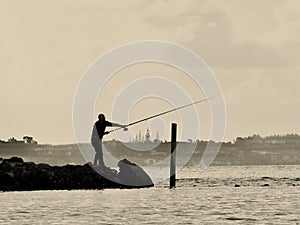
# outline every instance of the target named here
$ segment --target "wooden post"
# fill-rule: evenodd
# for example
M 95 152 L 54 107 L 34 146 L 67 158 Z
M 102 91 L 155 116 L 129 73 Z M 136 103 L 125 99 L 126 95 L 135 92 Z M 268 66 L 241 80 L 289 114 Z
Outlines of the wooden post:
M 175 188 L 176 182 L 176 143 L 177 129 L 177 125 L 176 123 L 172 123 L 171 130 L 171 149 L 170 166 L 170 189 L 173 188 Z

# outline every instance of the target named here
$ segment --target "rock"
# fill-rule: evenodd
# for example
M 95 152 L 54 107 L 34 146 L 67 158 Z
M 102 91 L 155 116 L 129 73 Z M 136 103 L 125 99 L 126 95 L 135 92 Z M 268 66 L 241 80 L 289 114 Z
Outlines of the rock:
M 150 187 L 154 186 L 154 185 L 151 179 L 145 171 L 140 167 L 133 163 L 132 163 L 126 159 L 122 159 L 124 160 L 119 161 L 118 165 L 120 169 L 119 176 L 119 178 L 123 184 L 130 186 L 137 187 Z
M 239 184 L 235 184 L 234 187 L 240 187 L 240 185 Z
M 90 163 L 83 165 L 50 166 L 50 165 L 42 163 L 40 164 L 36 164 L 32 162 L 24 162 L 22 158 L 15 157 L 8 159 L 4 159 L 0 164 L 0 191 L 19 191 L 42 190 L 60 190 L 83 189 L 93 189 L 116 188 L 137 188 L 154 186 L 150 178 L 140 167 L 126 160 L 121 163 L 120 161 L 120 170 L 119 174 L 116 170 L 107 169 L 104 174 L 99 173 L 94 170 L 95 166 Z
M 272 178 L 267 176 L 263 176 L 262 179 L 272 179 Z
M 264 184 L 261 186 L 266 187 L 270 186 L 270 184 L 266 184 L 268 183 Z
M 11 163 L 12 162 L 19 163 L 23 163 L 24 162 L 22 158 L 16 157 L 12 157 L 9 159 L 5 159 L 2 161 L 6 161 Z

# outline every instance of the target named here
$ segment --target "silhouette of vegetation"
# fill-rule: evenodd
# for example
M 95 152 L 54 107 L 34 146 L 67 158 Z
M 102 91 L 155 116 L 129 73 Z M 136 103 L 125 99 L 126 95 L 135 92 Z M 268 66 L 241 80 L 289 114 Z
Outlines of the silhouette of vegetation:
M 256 134 L 246 137 L 238 137 L 232 142 L 224 142 L 215 160 L 212 165 L 261 165 L 300 164 L 300 136 L 297 134 L 275 135 L 265 137 Z M 53 145 L 27 144 L 23 141 L 21 142 L 15 139 L 10 139 L 10 141 L 0 141 L 0 157 L 6 157 L 19 156 L 32 161 L 37 162 L 46 163 L 54 165 L 63 165 L 67 163 L 84 164 L 85 162 L 76 144 L 64 145 Z M 103 142 L 103 144 L 110 153 L 118 159 L 126 158 L 139 165 L 145 165 L 152 164 L 164 160 L 170 153 L 170 142 L 162 142 L 156 139 L 152 140 L 150 138 L 145 142 L 132 142 L 124 144 L 115 140 Z M 190 140 L 180 144 L 186 149 L 195 148 L 193 155 L 189 162 L 189 165 L 198 165 L 205 149 L 207 145 L 208 141 L 198 140 Z M 136 146 L 139 148 L 152 149 L 151 151 L 141 151 L 131 150 Z M 178 157 L 183 153 L 178 152 Z M 213 144 L 215 142 L 209 141 Z

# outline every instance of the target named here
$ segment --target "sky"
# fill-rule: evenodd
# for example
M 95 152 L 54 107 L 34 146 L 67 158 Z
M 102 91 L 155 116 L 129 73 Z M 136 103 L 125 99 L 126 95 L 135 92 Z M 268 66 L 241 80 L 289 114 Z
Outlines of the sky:
M 1 111 L 0 122 L 1 126 L 0 139 L 5 140 L 13 136 L 20 139 L 25 135 L 31 135 L 41 143 L 61 144 L 75 142 L 72 121 L 72 110 L 74 97 L 80 81 L 85 71 L 99 56 L 120 45 L 141 40 L 161 40 L 176 43 L 190 49 L 199 55 L 208 65 L 215 75 L 223 92 L 227 111 L 227 125 L 224 140 L 231 141 L 237 137 L 258 134 L 263 136 L 275 134 L 300 133 L 300 88 L 300 2 L 296 0 L 252 0 L 204 1 L 200 0 L 148 1 L 144 0 L 110 1 L 89 0 L 85 1 L 73 0 L 5 0 L 1 3 L 0 14 L 0 99 Z M 119 72 L 106 87 L 105 98 L 99 96 L 96 109 L 109 115 L 111 109 L 103 107 L 111 104 L 115 92 L 135 79 L 156 74 L 166 77 L 174 76 L 190 94 L 193 100 L 197 100 L 200 95 L 183 73 L 167 66 L 146 64 L 133 66 Z M 145 106 L 141 101 L 131 112 L 130 119 L 133 121 L 149 115 L 142 110 Z M 160 102 L 156 99 L 149 103 L 153 112 L 169 109 L 171 105 L 166 102 Z M 203 109 L 205 115 L 200 139 L 209 139 L 209 126 L 207 109 Z M 134 129 L 144 131 L 149 124 Z M 172 119 L 170 114 L 167 123 Z

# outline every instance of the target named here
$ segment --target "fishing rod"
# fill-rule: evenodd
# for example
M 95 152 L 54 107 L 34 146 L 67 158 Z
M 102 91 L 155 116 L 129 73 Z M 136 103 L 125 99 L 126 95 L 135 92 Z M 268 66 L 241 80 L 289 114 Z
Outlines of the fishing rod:
M 160 116 L 177 110 L 193 105 L 197 104 L 202 102 L 209 101 L 209 100 L 214 98 L 214 96 L 209 98 L 208 98 L 197 101 L 186 105 L 184 105 L 180 107 L 166 111 L 150 116 L 143 119 L 141 119 L 118 128 L 114 129 L 110 131 L 107 132 L 110 133 L 111 133 L 121 129 L 127 130 L 127 127 L 140 123 L 147 120 L 155 118 Z

